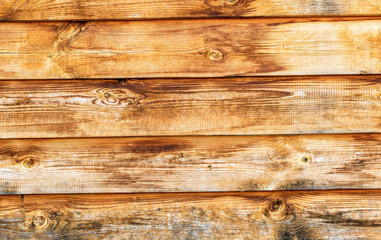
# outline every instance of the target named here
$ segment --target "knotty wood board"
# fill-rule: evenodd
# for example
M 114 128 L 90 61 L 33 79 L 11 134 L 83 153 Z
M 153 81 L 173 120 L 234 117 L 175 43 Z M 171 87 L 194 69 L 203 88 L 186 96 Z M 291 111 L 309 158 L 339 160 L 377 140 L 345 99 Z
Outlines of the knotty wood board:
M 285 75 L 365 74 L 381 74 L 381 20 L 377 18 L 359 19 L 331 18 L 333 19 L 243 19 L 160 21 L 99 22 L 0 23 L 0 79 L 49 79 L 94 78 L 168 77 L 209 77 L 232 76 Z
M 196 135 L 239 135 L 282 134 L 337 133 L 379 133 L 381 129 L 381 83 L 380 76 L 324 76 L 320 77 L 295 77 L 200 79 L 153 79 L 116 81 L 118 80 L 98 80 L 0 81 L 0 138 L 52 138 L 77 137 Z
M 129 138 L 71 139 L 54 139 L 0 140 L 0 171 L 2 175 L 0 182 L 0 194 L 82 193 L 143 192 L 194 192 L 272 190 L 352 189 L 369 189 L 381 187 L 381 135 L 373 134 L 357 134 L 353 135 L 310 135 L 243 137 L 185 137 Z
M 18 204 L 23 206 L 14 211 L 17 204 L 14 200 L 14 196 L 0 196 L 1 217 L 0 232 L 2 239 L 188 239 L 272 239 L 276 240 L 295 239 L 330 239 L 334 240 L 355 239 L 381 239 L 381 221 L 380 217 L 381 199 L 381 191 L 333 191 L 325 192 L 307 191 L 303 192 L 233 193 L 142 194 L 82 195 L 27 195 L 20 198 Z
M 312 0 L 186 0 L 162 0 L 158 1 L 144 0 L 135 1 L 125 0 L 85 0 L 36 0 L 32 1 L 24 0 L 2 0 L 0 7 L 0 20 L 14 21 L 27 20 L 41 21 L 42 20 L 74 20 L 135 19 L 170 18 L 206 18 L 225 17 L 263 17 L 314 16 L 379 16 L 381 13 L 381 5 L 380 1 L 374 0 L 326 0 L 322 1 Z

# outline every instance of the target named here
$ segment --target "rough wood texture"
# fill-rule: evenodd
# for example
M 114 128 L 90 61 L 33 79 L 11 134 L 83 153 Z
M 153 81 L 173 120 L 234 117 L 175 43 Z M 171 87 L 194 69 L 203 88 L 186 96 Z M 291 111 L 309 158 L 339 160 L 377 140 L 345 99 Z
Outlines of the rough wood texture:
M 26 140 L 0 140 L 0 171 L 2 175 L 0 182 L 0 194 L 74 193 L 133 192 L 180 192 L 225 191 L 278 190 L 345 189 L 368 189 L 381 187 L 381 135 L 359 134 L 361 135 L 337 135 L 236 137 L 126 138 Z
M 0 7 L 0 20 L 14 21 L 25 20 L 71 20 L 138 19 L 167 18 L 194 18 L 235 17 L 263 17 L 316 16 L 377 16 L 381 15 L 381 2 L 376 0 L 185 0 L 162 0 L 158 1 L 146 0 L 133 1 L 131 0 L 58 0 L 2 0 Z
M 337 18 L 335 19 L 257 19 L 154 21 L 128 22 L 70 22 L 34 23 L 0 23 L 0 79 L 111 78 L 151 77 L 207 77 L 230 76 L 283 75 L 363 74 L 381 74 L 381 19 L 351 19 Z
M 381 80 L 379 76 L 326 76 L 322 77 L 292 77 L 216 79 L 172 79 L 128 80 L 124 81 L 106 80 L 0 81 L 0 138 L 40 138 L 85 137 L 174 135 L 235 135 L 258 134 L 297 134 L 320 133 L 352 133 L 381 132 Z
M 381 239 L 381 191 L 349 191 L 319 192 L 307 191 L 304 192 L 232 193 L 176 194 L 142 194 L 124 195 L 120 194 L 106 195 L 60 195 L 40 196 L 34 195 L 21 197 L 21 208 L 14 212 L 16 203 L 7 199 L 15 197 L 5 196 L 0 197 L 0 234 L 3 239 L 82 239 L 243 239 L 275 240 L 296 239 L 329 239 L 333 240 L 362 239 Z

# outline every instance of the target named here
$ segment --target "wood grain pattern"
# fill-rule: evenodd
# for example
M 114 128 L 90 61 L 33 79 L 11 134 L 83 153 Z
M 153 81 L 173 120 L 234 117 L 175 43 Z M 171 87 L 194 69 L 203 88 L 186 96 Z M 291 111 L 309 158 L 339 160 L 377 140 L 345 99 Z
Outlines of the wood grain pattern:
M 198 192 L 272 190 L 352 189 L 375 189 L 381 187 L 381 135 L 358 134 L 354 135 L 269 136 L 257 137 L 186 137 L 130 138 L 72 139 L 60 139 L 0 140 L 0 171 L 2 175 L 0 182 L 0 194 L 84 193 L 141 192 Z
M 24 196 L 20 201 L 23 207 L 14 212 L 9 210 L 14 204 L 8 200 L 9 196 L 0 196 L 0 204 L 2 219 L 0 223 L 0 233 L 3 239 L 77 239 L 212 239 L 257 239 L 261 240 L 314 239 L 342 240 L 347 239 L 381 239 L 381 220 L 380 216 L 381 202 L 381 191 L 349 191 L 321 192 L 307 191 L 301 192 L 236 193 L 170 194 L 142 194 L 124 195 L 120 194 L 104 195 L 39 195 Z
M 199 77 L 281 75 L 367 74 L 381 74 L 381 20 L 376 18 L 364 19 L 355 19 L 336 18 L 332 19 L 245 19 L 158 21 L 104 22 L 0 23 L 0 79 L 43 79 L 160 77 Z
M 324 76 L 317 77 L 228 78 L 224 79 L 177 79 L 127 80 L 123 81 L 111 80 L 98 80 L 0 81 L 0 138 L 48 138 L 81 137 L 179 135 L 222 135 L 279 134 L 340 133 L 381 133 L 381 80 L 379 76 Z
M 24 0 L 2 0 L 0 7 L 0 20 L 14 21 L 37 20 L 90 20 L 141 19 L 164 18 L 195 18 L 236 17 L 285 17 L 294 16 L 298 17 L 305 16 L 377 16 L 381 15 L 381 5 L 380 1 L 374 0 L 186 0 L 162 0 L 158 1 L 146 0 L 133 1 L 129 0 L 85 0 L 36 0 L 32 1 Z

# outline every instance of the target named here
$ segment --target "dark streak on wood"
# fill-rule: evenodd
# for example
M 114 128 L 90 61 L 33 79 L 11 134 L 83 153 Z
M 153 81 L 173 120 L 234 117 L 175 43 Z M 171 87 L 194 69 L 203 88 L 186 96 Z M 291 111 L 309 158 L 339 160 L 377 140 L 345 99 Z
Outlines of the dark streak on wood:
M 380 15 L 380 3 L 376 1 L 352 0 L 238 0 L 234 1 L 230 0 L 194 0 L 185 2 L 181 0 L 166 0 L 156 1 L 142 0 L 135 2 L 130 2 L 122 0 L 111 0 L 107 1 L 99 0 L 88 0 L 84 2 L 80 0 L 57 0 L 53 1 L 39 0 L 35 0 L 31 2 L 27 0 L 7 0 L 0 5 L 0 21 L 24 21 L 85 20 L 130 20 L 153 19 L 206 18 L 224 18 L 263 17 L 278 17 L 339 16 L 376 16 Z
M 45 79 L 106 78 L 199 77 L 219 77 L 244 76 L 357 74 L 366 72 L 368 74 L 380 74 L 381 42 L 378 29 L 380 19 L 376 18 L 339 18 L 327 19 L 312 18 L 304 19 L 293 18 L 289 19 L 241 19 L 219 20 L 141 21 L 124 22 L 120 21 L 74 22 L 0 23 L 0 79 Z M 219 52 L 217 59 L 210 59 L 207 54 L 213 51 Z M 321 28 L 327 29 L 324 33 L 314 30 Z M 333 57 L 336 62 L 329 62 Z M 352 58 L 355 53 L 358 58 Z M 13 41 L 8 41 L 10 36 Z
M 277 239 L 281 240 L 296 239 L 300 240 L 329 239 L 337 237 L 337 231 L 342 236 L 350 237 L 356 239 L 380 239 L 381 223 L 378 214 L 381 204 L 381 195 L 379 190 L 371 191 L 320 191 L 282 192 L 232 193 L 195 193 L 173 194 L 129 194 L 67 195 L 28 195 L 24 196 L 25 215 L 23 214 L 20 199 L 15 196 L 0 196 L 0 203 L 0 229 L 3 239 L 113 239 L 149 239 L 153 238 L 170 239 L 225 239 L 229 237 L 240 239 Z
M 0 138 L 26 138 L 126 136 L 163 135 L 236 135 L 261 134 L 349 133 L 380 132 L 380 80 L 379 76 L 323 76 L 321 77 L 294 77 L 203 79 L 128 79 L 121 83 L 116 80 L 94 80 L 6 81 L 0 81 L 0 119 L 12 119 L 11 123 L 7 121 L 0 121 L 1 132 Z
M 0 140 L 0 171 L 4 173 L 0 181 L 1 186 L 0 191 L 7 194 L 56 193 L 141 192 L 179 192 L 284 190 L 362 189 L 376 189 L 381 187 L 380 176 L 380 135 L 350 134 L 344 135 L 261 136 L 223 137 L 212 136 L 204 137 L 100 138 L 82 139 L 44 139 Z M 308 161 L 302 160 L 307 156 Z

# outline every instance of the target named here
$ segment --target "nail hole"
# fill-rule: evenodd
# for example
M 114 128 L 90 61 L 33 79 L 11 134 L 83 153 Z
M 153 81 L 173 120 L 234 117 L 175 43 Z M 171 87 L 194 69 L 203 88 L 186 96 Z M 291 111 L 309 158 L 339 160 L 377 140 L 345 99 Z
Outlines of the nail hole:
M 210 60 L 217 61 L 222 59 L 223 57 L 223 53 L 221 51 L 217 50 L 210 50 L 207 55 Z
M 312 160 L 310 156 L 304 156 L 299 160 L 303 163 L 306 164 L 310 162 L 312 161 L 310 160 Z

